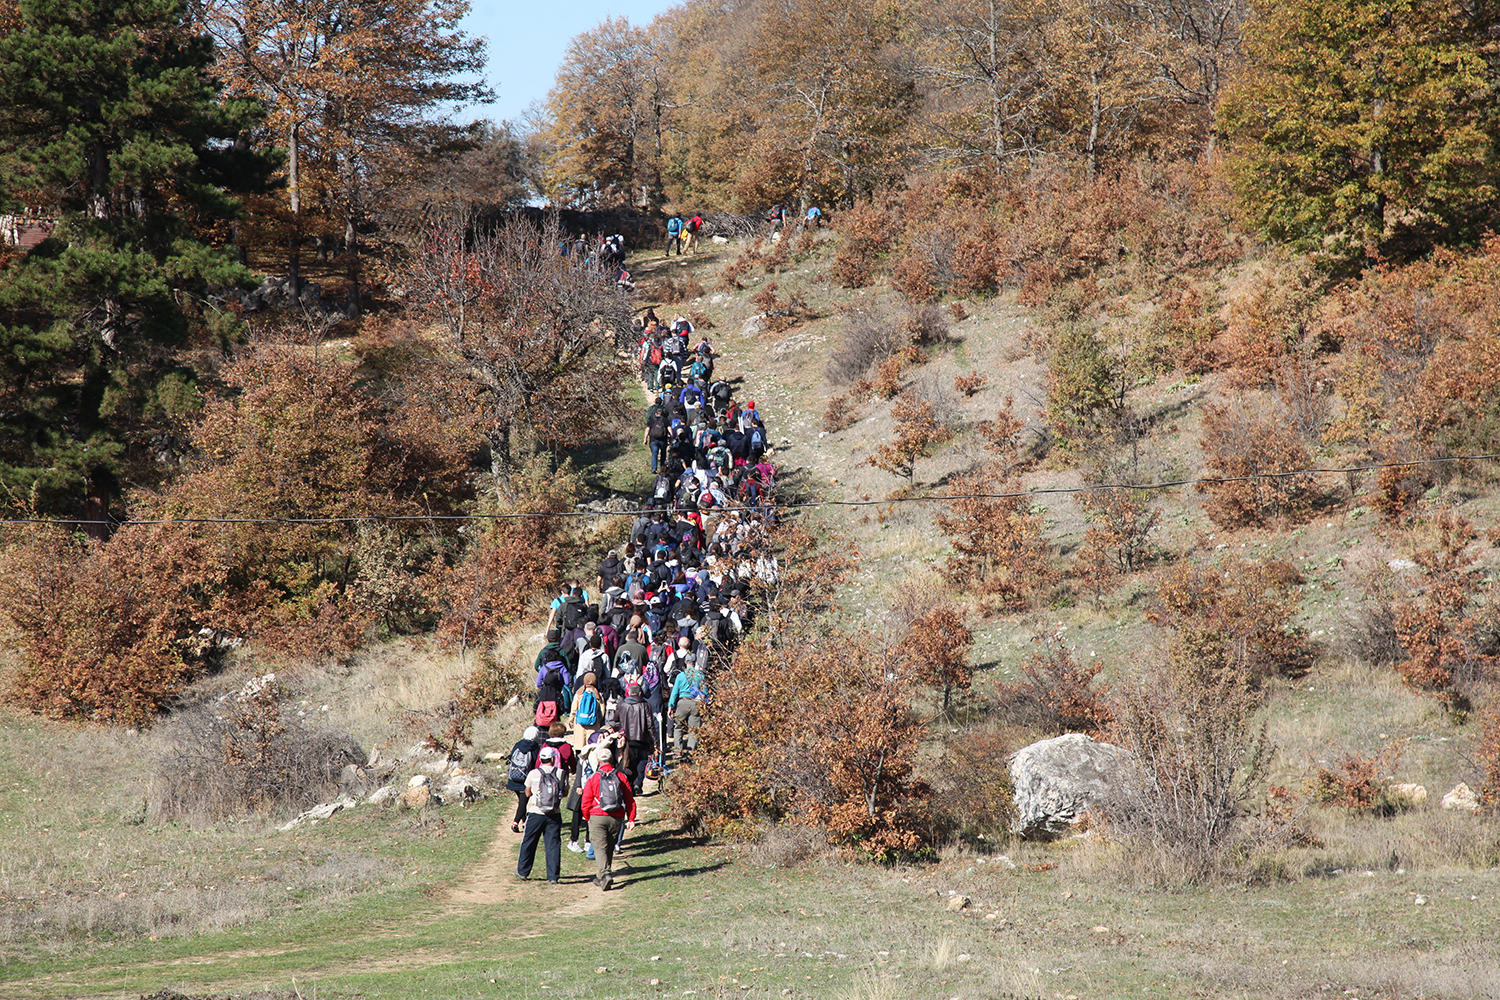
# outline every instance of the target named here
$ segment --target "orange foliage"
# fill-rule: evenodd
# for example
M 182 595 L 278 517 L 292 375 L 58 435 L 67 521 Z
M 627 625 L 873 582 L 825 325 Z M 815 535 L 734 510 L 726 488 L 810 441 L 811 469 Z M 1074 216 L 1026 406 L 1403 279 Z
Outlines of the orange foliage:
M 932 403 L 907 394 L 898 398 L 891 410 L 897 424 L 892 440 L 879 445 L 874 453 L 866 459 L 866 463 L 907 479 L 909 483 L 913 481 L 915 461 L 930 455 L 937 445 L 948 439 L 950 432 L 938 420 Z
M 1204 504 L 1205 512 L 1219 527 L 1261 526 L 1306 516 L 1316 499 L 1313 478 L 1302 471 L 1311 467 L 1311 455 L 1282 412 L 1270 407 L 1255 408 L 1244 398 L 1230 402 L 1205 404 L 1202 443 L 1208 480 L 1197 485 L 1198 490 L 1209 495 Z
M 996 696 L 998 711 L 1012 722 L 1047 736 L 1076 732 L 1095 734 L 1107 729 L 1113 717 L 1104 697 L 1093 689 L 1093 684 L 1103 665 L 1093 660 L 1087 667 L 1079 663 L 1065 644 L 1061 631 L 1055 630 L 1036 636 L 1041 649 L 1025 658 L 1019 666 L 1020 679 L 1000 686 Z
M 1414 559 L 1426 574 L 1426 590 L 1419 598 L 1395 604 L 1393 610 L 1395 632 L 1408 658 L 1395 666 L 1405 682 L 1416 690 L 1432 693 L 1450 706 L 1462 705 L 1466 688 L 1493 675 L 1499 658 L 1483 650 L 1484 641 L 1474 606 L 1481 580 L 1471 569 L 1478 556 L 1467 548 L 1478 535 L 1465 518 L 1443 511 L 1436 521 L 1437 537 L 1433 546 L 1414 552 Z
M 935 519 L 940 529 L 949 536 L 956 553 L 947 560 L 947 567 L 955 582 L 974 587 L 980 594 L 993 595 L 1006 607 L 1026 607 L 1056 581 L 1057 573 L 1048 563 L 1049 546 L 1043 531 L 1045 522 L 1041 513 L 1034 510 L 1015 480 L 1008 478 L 997 463 L 983 469 L 954 479 L 950 492 L 965 497 L 948 503 L 950 513 L 939 513 Z M 1000 497 L 983 496 L 997 493 L 1020 494 Z
M 1295 586 L 1302 578 L 1290 564 L 1275 560 L 1248 560 L 1230 555 L 1204 567 L 1181 563 L 1165 574 L 1145 615 L 1149 621 L 1174 630 L 1174 657 L 1185 666 L 1210 672 L 1226 670 L 1250 682 L 1270 674 L 1296 674 L 1306 669 L 1310 661 L 1304 629 L 1294 624 L 1300 610 Z

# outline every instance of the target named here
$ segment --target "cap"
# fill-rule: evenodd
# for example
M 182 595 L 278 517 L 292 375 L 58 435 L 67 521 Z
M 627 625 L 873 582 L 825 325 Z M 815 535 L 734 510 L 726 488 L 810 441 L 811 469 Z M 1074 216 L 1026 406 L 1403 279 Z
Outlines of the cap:
M 595 752 L 595 759 L 598 764 L 612 763 L 613 759 L 613 753 L 611 749 L 606 748 Z
M 548 746 L 542 748 L 539 755 L 539 760 L 544 761 L 553 760 L 556 756 L 556 750 L 552 747 Z

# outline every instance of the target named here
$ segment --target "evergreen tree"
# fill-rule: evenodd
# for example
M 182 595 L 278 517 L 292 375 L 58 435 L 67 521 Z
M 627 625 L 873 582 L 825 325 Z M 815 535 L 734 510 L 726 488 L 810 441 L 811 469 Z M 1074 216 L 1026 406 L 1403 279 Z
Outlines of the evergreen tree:
M 1465 242 L 1494 226 L 1500 213 L 1499 104 L 1496 91 L 1497 9 L 1494 3 L 1449 4 L 1431 0 L 1280 0 L 1267 6 L 1248 31 L 1249 66 L 1227 95 L 1223 116 L 1235 146 L 1232 168 L 1244 205 L 1266 236 L 1325 254 L 1336 261 L 1421 254 L 1435 244 Z
M 147 469 L 148 442 L 197 404 L 196 374 L 181 351 L 195 340 L 204 347 L 228 330 L 227 320 L 205 307 L 204 291 L 249 277 L 230 250 L 212 245 L 239 208 L 230 192 L 264 185 L 271 163 L 247 150 L 241 138 L 256 119 L 253 104 L 223 101 L 209 72 L 214 56 L 211 40 L 191 32 L 181 0 L 21 0 L 16 23 L 0 39 L 0 210 L 33 209 L 56 217 L 53 235 L 29 253 L 12 252 L 0 267 L 0 482 L 7 505 L 22 504 L 47 513 L 102 515 L 133 469 Z

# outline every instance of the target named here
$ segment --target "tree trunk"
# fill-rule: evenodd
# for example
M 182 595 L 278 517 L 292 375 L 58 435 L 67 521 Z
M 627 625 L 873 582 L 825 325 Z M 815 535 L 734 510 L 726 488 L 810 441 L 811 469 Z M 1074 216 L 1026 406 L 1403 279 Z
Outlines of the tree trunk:
M 288 234 L 288 274 L 294 288 L 298 287 L 297 279 L 300 275 L 300 245 L 301 241 L 299 153 L 300 123 L 293 122 L 289 129 L 288 168 L 288 187 L 292 219 Z

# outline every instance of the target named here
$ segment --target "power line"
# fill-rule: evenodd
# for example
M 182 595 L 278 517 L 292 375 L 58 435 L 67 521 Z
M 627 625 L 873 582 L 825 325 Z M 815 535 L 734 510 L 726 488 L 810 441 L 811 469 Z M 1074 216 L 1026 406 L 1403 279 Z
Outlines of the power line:
M 1273 480 L 1315 475 L 1342 474 L 1398 468 L 1410 468 L 1447 463 L 1500 459 L 1500 453 L 1486 453 L 1347 467 L 1321 467 L 1281 472 L 1229 477 L 1203 477 L 1138 484 L 1106 484 L 1078 487 L 1050 487 L 994 493 L 938 494 L 881 499 L 805 501 L 773 504 L 778 509 L 884 506 L 900 503 L 944 503 L 963 500 L 988 499 L 1011 499 L 1050 495 L 1068 495 L 1109 490 L 1122 491 L 1146 490 L 1161 491 L 1187 486 Z M 120 527 L 132 525 L 252 524 L 311 525 L 409 522 L 497 521 L 530 518 L 567 517 L 594 517 L 610 513 L 592 510 L 569 510 L 437 515 L 433 514 L 369 514 L 332 517 L 304 517 L 185 518 L 114 520 L 66 518 L 0 518 L 0 524 L 37 524 L 75 526 L 93 524 L 108 524 Z M 621 516 L 639 511 L 619 512 Z

